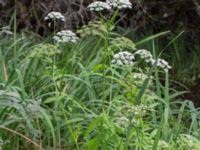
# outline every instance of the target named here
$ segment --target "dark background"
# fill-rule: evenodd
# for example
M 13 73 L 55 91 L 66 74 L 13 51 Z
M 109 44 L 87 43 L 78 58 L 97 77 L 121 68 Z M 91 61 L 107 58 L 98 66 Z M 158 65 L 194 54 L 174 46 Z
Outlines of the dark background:
M 133 4 L 133 9 L 127 10 L 126 15 L 127 17 L 119 25 L 129 28 L 137 28 L 138 30 L 144 28 L 149 28 L 153 29 L 158 32 L 161 30 L 166 30 L 170 29 L 173 31 L 179 31 L 184 30 L 190 32 L 200 32 L 200 1 L 198 0 L 141 0 L 130 0 Z M 43 19 L 46 14 L 52 11 L 57 11 L 62 12 L 67 19 L 66 24 L 66 28 L 76 28 L 81 25 L 87 23 L 95 15 L 90 12 L 87 9 L 88 4 L 96 0 L 32 0 L 16 0 L 16 6 L 15 4 L 15 0 L 0 0 L 0 26 L 8 25 L 12 17 L 15 7 L 17 11 L 17 22 L 18 30 L 26 28 L 31 30 L 40 34 L 44 34 L 46 26 Z

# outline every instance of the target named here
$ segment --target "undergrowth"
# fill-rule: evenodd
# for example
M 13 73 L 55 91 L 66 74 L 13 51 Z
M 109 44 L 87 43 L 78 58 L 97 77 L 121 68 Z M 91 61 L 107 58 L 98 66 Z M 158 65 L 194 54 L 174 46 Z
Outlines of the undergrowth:
M 200 147 L 200 109 L 195 107 L 191 101 L 180 99 L 180 95 L 188 91 L 178 91 L 172 88 L 172 84 L 168 70 L 163 70 L 157 66 L 157 62 L 162 55 L 156 55 L 156 50 L 155 39 L 170 33 L 168 31 L 156 34 L 138 41 L 133 41 L 117 33 L 114 29 L 114 25 L 115 13 L 114 16 L 107 20 L 103 19 L 99 22 L 94 22 L 78 31 L 81 38 L 75 43 L 71 42 L 67 43 L 56 43 L 49 38 L 42 41 L 30 39 L 15 32 L 14 37 L 6 36 L 0 40 L 0 149 L 10 150 L 33 149 L 52 149 L 56 150 L 67 149 L 86 149 L 90 150 L 101 149 L 105 150 L 109 149 L 160 150 L 198 150 Z M 135 60 L 134 65 L 119 65 L 111 63 L 115 54 L 122 51 L 127 51 L 133 54 L 145 43 L 151 44 L 151 48 L 153 53 L 153 57 L 156 61 L 150 66 L 142 60 Z M 173 38 L 168 44 L 173 44 Z

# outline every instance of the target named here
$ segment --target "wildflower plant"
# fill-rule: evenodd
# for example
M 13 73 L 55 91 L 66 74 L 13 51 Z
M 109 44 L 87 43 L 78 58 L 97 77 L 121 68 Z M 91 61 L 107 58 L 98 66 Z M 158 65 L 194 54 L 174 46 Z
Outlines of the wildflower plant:
M 167 71 L 172 68 L 169 64 L 168 62 L 163 59 L 160 59 L 160 57 L 157 61 L 157 66 L 164 70 L 165 72 L 169 72 Z
M 185 150 L 190 149 L 194 150 L 198 150 L 200 146 L 200 141 L 198 139 L 191 135 L 187 134 L 180 134 L 178 138 L 177 142 L 179 146 L 179 149 L 182 150 L 182 149 Z
M 53 39 L 58 43 L 68 43 L 69 42 L 76 43 L 79 38 L 78 38 L 76 34 L 69 30 L 63 30 L 59 32 L 58 31 L 54 37 L 53 35 Z
M 59 12 L 51 12 L 47 14 L 48 15 L 44 17 L 44 21 L 47 23 L 48 23 L 49 30 L 50 29 L 54 30 L 52 31 L 55 32 L 61 28 L 62 27 L 63 27 L 66 20 L 66 18 Z
M 115 124 L 118 128 L 122 128 L 124 129 L 128 128 L 130 122 L 133 126 L 141 126 L 139 125 L 141 120 L 140 119 L 146 115 L 148 108 L 148 107 L 143 104 L 134 106 L 128 105 L 123 107 L 114 114 L 114 120 L 115 118 L 114 122 Z M 131 121 L 130 119 L 131 117 Z
M 155 62 L 152 55 L 150 51 L 144 49 L 140 49 L 138 50 L 133 54 L 137 57 L 138 56 L 146 62 L 151 64 L 155 64 L 153 63 Z
M 94 2 L 89 5 L 88 4 L 88 9 L 91 11 L 96 11 L 99 12 L 97 11 L 107 10 L 111 10 L 111 8 L 108 3 L 103 2 L 99 1 L 95 1 L 97 2 Z
M 123 35 L 116 34 L 115 25 L 115 20 L 116 14 L 123 8 L 131 8 L 132 4 L 127 0 L 108 0 L 104 3 L 93 3 L 87 8 L 96 11 L 111 10 L 111 16 L 109 19 L 99 18 L 100 20 L 91 21 L 76 32 L 69 30 L 61 29 L 53 34 L 54 43 L 43 43 L 37 44 L 33 42 L 24 44 L 24 39 L 15 41 L 15 59 L 12 58 L 12 48 L 13 44 L 0 42 L 0 113 L 1 111 L 0 120 L 0 148 L 5 149 L 12 149 L 16 145 L 16 150 L 23 149 L 66 149 L 86 149 L 90 150 L 107 149 L 139 149 L 143 150 L 152 149 L 169 150 L 173 149 L 182 150 L 192 149 L 199 150 L 199 140 L 192 135 L 199 136 L 198 121 L 199 110 L 194 108 L 192 103 L 187 101 L 181 102 L 175 99 L 184 92 L 177 92 L 169 87 L 168 71 L 171 67 L 168 62 L 160 58 L 153 57 L 150 51 L 143 49 L 138 49 L 138 44 Z M 45 20 L 50 19 L 64 21 L 63 17 L 59 14 L 54 12 L 48 15 Z M 165 82 L 161 83 L 159 78 L 160 70 L 166 71 Z M 1 144 L 1 139 L 10 139 L 10 144 Z M 146 68 L 141 67 L 140 61 L 145 61 Z M 192 120 L 192 123 L 186 122 L 186 120 Z M 8 129 L 2 128 L 8 125 Z M 11 132 L 13 136 L 7 136 Z M 31 142 L 34 148 L 30 147 Z M 79 40 L 79 44 L 74 44 Z
M 163 59 L 158 58 L 157 60 L 153 58 L 153 57 L 150 51 L 144 49 L 140 49 L 138 50 L 134 53 L 135 58 L 136 57 L 139 57 L 140 59 L 145 61 L 146 63 L 150 65 L 150 67 L 154 66 L 155 65 L 166 72 L 168 72 L 168 70 L 172 68 L 169 64 L 168 62 Z
M 120 66 L 133 66 L 134 64 L 134 62 L 135 58 L 133 54 L 127 51 L 123 51 L 125 52 L 120 52 L 114 55 L 113 58 L 112 63 L 117 65 Z
M 109 10 L 116 9 L 114 8 L 121 10 L 119 9 L 132 8 L 132 5 L 130 1 L 128 0 L 106 0 L 106 2 L 97 1 L 92 3 L 89 6 L 88 4 L 88 9 L 92 11 L 96 11 Z
M 123 9 L 128 8 L 132 8 L 132 5 L 130 1 L 128 0 L 106 0 L 106 4 L 107 2 L 109 6 L 110 5 L 112 8 Z
M 171 150 L 169 143 L 167 143 L 167 142 L 163 140 L 159 140 L 158 145 L 158 150 Z
M 34 47 L 33 47 L 32 51 L 29 57 L 38 58 L 46 58 L 53 57 L 61 53 L 60 49 L 56 46 L 52 44 L 44 44 L 46 43 L 38 45 Z
M 52 12 L 48 13 L 46 17 L 44 19 L 45 21 L 50 20 L 56 21 L 56 20 L 64 22 L 66 21 L 65 17 L 59 12 Z

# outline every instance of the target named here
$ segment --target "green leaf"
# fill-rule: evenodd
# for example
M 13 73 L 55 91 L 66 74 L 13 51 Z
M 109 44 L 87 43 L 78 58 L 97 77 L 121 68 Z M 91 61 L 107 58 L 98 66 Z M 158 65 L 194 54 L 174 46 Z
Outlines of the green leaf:
M 159 37 L 167 34 L 171 32 L 169 31 L 164 31 L 166 32 L 162 32 L 148 37 L 136 43 L 136 46 L 140 45 L 147 42 Z
M 84 135 L 84 137 L 88 136 L 90 132 L 96 128 L 98 124 L 101 119 L 102 118 L 97 117 L 99 118 L 95 118 L 89 125 Z
M 88 150 L 98 150 L 98 149 L 100 142 L 101 138 L 99 134 L 98 136 L 97 136 L 91 140 L 89 141 L 88 146 Z

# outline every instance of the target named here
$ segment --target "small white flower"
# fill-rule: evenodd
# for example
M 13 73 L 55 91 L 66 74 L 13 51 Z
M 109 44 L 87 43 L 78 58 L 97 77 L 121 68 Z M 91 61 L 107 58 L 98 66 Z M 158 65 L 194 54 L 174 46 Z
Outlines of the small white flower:
M 134 78 L 132 79 L 139 80 L 144 80 L 148 78 L 148 76 L 146 74 L 142 73 L 134 73 L 132 77 Z
M 54 36 L 53 39 L 58 42 L 58 41 L 61 42 L 61 41 L 60 37 L 56 36 Z
M 120 52 L 114 55 L 113 58 L 112 63 L 117 65 L 120 66 L 124 66 L 122 65 L 126 66 L 130 66 L 129 65 L 131 66 L 135 64 L 134 63 L 135 58 L 133 54 L 129 52 L 125 51 L 124 52 Z
M 148 51 L 144 49 L 140 49 L 142 50 L 137 50 L 134 54 L 135 56 L 139 56 L 142 60 L 143 58 L 147 63 L 151 62 L 149 63 L 153 62 L 154 59 L 153 58 L 152 54 Z
M 97 11 L 108 10 L 112 9 L 111 8 L 107 3 L 99 1 L 95 1 L 97 2 L 94 2 L 89 5 L 88 6 L 89 10 L 94 11 L 92 10 Z
M 125 65 L 129 65 L 129 61 L 126 59 L 125 58 L 124 63 Z
M 122 128 L 127 128 L 129 124 L 129 120 L 125 115 L 124 117 L 121 113 L 120 116 L 118 113 L 115 117 L 114 123 L 117 127 Z
M 130 1 L 128 0 L 106 0 L 106 3 L 110 6 L 114 8 L 120 9 L 127 8 L 132 8 L 132 5 Z
M 181 148 L 186 149 L 198 150 L 200 146 L 200 141 L 195 137 L 191 135 L 185 134 L 180 134 L 177 141 L 178 144 Z
M 153 64 L 157 61 L 155 59 L 151 58 L 149 59 L 147 59 L 146 62 L 152 64 L 150 65 L 155 65 Z
M 120 57 L 120 55 L 119 54 L 115 54 L 114 57 L 114 59 L 119 59 Z
M 66 21 L 65 17 L 59 12 L 52 12 L 48 13 L 46 17 L 44 18 L 45 22 L 47 20 L 57 20 L 55 19 L 65 22 Z
M 166 72 L 168 72 L 168 70 L 172 68 L 168 63 L 168 62 L 164 60 L 159 58 L 157 61 L 157 66 L 161 68 Z
M 121 60 L 117 60 L 116 63 L 116 65 L 121 66 L 123 65 L 123 62 Z
M 138 116 L 142 116 L 146 114 L 147 110 L 147 106 L 143 104 L 135 106 L 131 109 L 134 109 L 132 110 L 134 114 L 134 115 Z
M 166 72 L 168 72 L 168 70 L 172 68 L 167 61 L 164 60 L 159 58 L 158 59 L 157 61 L 155 60 L 150 52 L 144 49 L 140 49 L 142 50 L 137 50 L 134 54 L 134 56 L 139 56 L 142 60 L 143 58 L 146 63 L 149 63 L 153 66 L 156 62 L 156 66 L 162 69 Z
M 136 50 L 138 51 L 134 53 L 137 54 L 141 56 L 143 58 L 152 58 L 152 54 L 148 51 L 144 49 L 140 49 L 142 50 Z
M 65 30 L 61 31 L 57 33 L 56 34 L 53 38 L 56 42 L 60 43 L 61 42 L 70 42 L 74 43 L 77 42 L 78 38 L 79 39 L 76 35 L 76 34 L 69 30 Z

